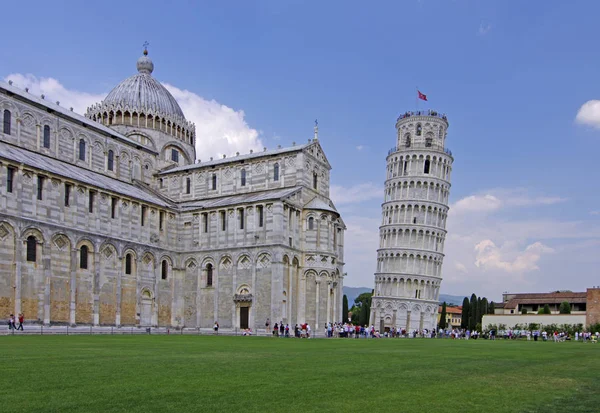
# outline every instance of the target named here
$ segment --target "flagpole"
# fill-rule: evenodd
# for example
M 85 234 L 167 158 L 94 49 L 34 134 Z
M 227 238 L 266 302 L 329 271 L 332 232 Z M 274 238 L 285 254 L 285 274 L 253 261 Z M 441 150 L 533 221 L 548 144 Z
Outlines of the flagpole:
M 418 92 L 419 91 L 418 86 L 416 86 L 416 90 L 417 92 L 415 100 L 416 108 L 416 112 L 418 112 L 418 99 L 419 101 Z

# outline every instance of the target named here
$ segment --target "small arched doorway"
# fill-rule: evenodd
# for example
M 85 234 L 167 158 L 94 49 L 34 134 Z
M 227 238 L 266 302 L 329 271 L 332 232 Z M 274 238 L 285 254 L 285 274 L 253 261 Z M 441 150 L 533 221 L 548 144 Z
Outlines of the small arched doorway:
M 252 303 L 253 298 L 251 292 L 247 286 L 242 286 L 234 296 L 234 301 L 236 305 L 236 311 L 237 315 L 238 325 L 240 329 L 246 329 L 250 328 L 251 323 L 250 316 L 250 310 Z
M 148 289 L 144 289 L 141 295 L 140 322 L 140 326 L 151 326 L 152 322 L 152 294 Z

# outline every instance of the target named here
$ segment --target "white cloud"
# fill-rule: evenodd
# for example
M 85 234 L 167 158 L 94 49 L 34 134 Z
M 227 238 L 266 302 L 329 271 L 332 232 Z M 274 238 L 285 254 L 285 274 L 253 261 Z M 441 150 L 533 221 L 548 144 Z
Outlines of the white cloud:
M 235 110 L 214 100 L 207 100 L 196 94 L 187 90 L 183 90 L 168 84 L 163 84 L 179 103 L 187 119 L 196 124 L 197 145 L 196 149 L 198 158 L 206 161 L 210 156 L 219 157 L 223 154 L 232 155 L 236 152 L 248 153 L 250 149 L 259 150 L 264 146 L 260 138 L 260 133 L 246 123 L 244 110 Z M 29 92 L 36 96 L 45 95 L 45 99 L 51 102 L 59 101 L 62 107 L 73 107 L 75 112 L 83 114 L 88 107 L 103 100 L 106 94 L 92 94 L 67 88 L 54 78 L 39 78 L 31 74 L 17 74 L 6 76 L 5 81 L 12 80 L 14 85 L 22 89 L 29 88 Z
M 493 195 L 486 194 L 484 195 L 472 195 L 461 199 L 452 205 L 451 206 L 450 211 L 454 214 L 458 214 L 474 212 L 487 212 L 496 210 L 500 208 L 502 204 L 501 200 Z
M 539 270 L 538 263 L 542 255 L 554 252 L 552 248 L 546 246 L 540 242 L 536 242 L 527 246 L 522 252 L 515 249 L 511 242 L 500 248 L 496 246 L 493 241 L 486 239 L 475 245 L 476 258 L 475 263 L 476 266 L 484 269 L 497 269 L 512 273 L 521 273 L 535 270 Z
M 487 34 L 492 28 L 491 24 L 487 23 L 481 22 L 478 30 L 478 34 L 479 36 L 483 36 Z
M 454 269 L 462 273 L 468 273 L 468 269 L 466 267 L 463 263 L 457 261 L 457 262 L 454 263 Z
M 594 211 L 590 211 L 590 215 L 600 215 L 600 210 L 592 210 Z
M 364 146 L 363 145 L 360 145 L 356 146 L 356 148 L 359 152 L 360 151 L 364 149 Z
M 369 200 L 375 199 L 379 199 L 383 200 L 383 188 L 370 182 L 358 184 L 350 187 L 344 187 L 337 185 L 332 185 L 330 189 L 330 197 L 336 206 L 348 204 L 358 203 Z
M 567 198 L 544 196 L 535 196 L 530 194 L 528 190 L 521 188 L 515 189 L 495 189 L 486 191 L 482 193 L 465 197 L 456 202 L 450 206 L 450 213 L 456 215 L 478 213 L 488 213 L 496 211 L 502 208 L 509 208 L 545 205 L 551 205 L 567 201 Z
M 587 125 L 597 128 L 600 128 L 600 100 L 590 100 L 582 105 L 579 110 L 576 116 L 575 121 L 580 124 Z
M 248 125 L 244 118 L 245 114 L 243 110 L 235 110 L 214 100 L 209 101 L 194 93 L 187 90 L 183 90 L 169 84 L 163 84 L 179 103 L 187 119 L 195 123 L 197 140 L 197 157 L 203 160 L 210 156 L 219 156 L 223 154 L 231 155 L 236 152 L 248 153 L 250 149 L 259 150 L 264 146 L 259 136 L 259 132 Z
M 57 80 L 53 78 L 39 78 L 31 74 L 17 74 L 11 74 L 5 77 L 4 82 L 12 81 L 15 86 L 21 89 L 29 88 L 29 93 L 35 96 L 39 97 L 44 93 L 46 101 L 53 102 L 59 101 L 61 106 L 65 108 L 73 107 L 74 111 L 80 114 L 84 114 L 87 108 L 93 104 L 101 101 L 107 94 L 92 94 L 84 92 L 67 89 Z

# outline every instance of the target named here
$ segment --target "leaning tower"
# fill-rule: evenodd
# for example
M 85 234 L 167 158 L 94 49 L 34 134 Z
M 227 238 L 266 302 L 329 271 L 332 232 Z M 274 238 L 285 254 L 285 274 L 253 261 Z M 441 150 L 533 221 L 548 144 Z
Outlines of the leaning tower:
M 446 236 L 446 223 L 453 156 L 445 146 L 448 123 L 446 116 L 430 110 L 421 112 L 408 112 L 400 115 L 396 123 L 397 135 L 397 145 L 388 151 L 384 201 L 382 205 L 382 219 L 380 229 L 380 244 L 377 253 L 377 267 L 375 275 L 375 288 L 371 308 L 370 323 L 382 332 L 393 327 L 410 331 L 436 328 L 440 286 L 442 278 L 443 249 Z

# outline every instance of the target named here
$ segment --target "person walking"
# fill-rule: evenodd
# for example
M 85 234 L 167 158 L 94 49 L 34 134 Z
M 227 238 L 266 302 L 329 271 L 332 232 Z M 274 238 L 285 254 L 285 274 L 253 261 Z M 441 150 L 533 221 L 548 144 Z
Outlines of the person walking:
M 216 335 L 217 334 L 218 334 L 219 325 L 217 321 L 215 321 L 213 328 L 213 329 Z
M 20 330 L 23 331 L 24 315 L 25 314 L 21 313 L 18 316 L 18 320 L 19 324 L 16 330 Z
M 14 314 L 10 314 L 8 325 L 9 325 L 9 330 L 16 330 L 15 323 L 15 319 Z

